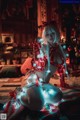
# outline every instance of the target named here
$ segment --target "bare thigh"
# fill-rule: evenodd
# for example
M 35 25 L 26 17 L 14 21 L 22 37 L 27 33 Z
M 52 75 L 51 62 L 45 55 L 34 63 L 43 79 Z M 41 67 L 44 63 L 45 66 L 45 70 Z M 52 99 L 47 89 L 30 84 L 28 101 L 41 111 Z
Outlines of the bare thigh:
M 36 73 L 38 76 L 38 77 L 43 79 L 43 82 L 49 83 L 49 81 L 53 74 L 56 72 L 57 68 L 56 66 L 51 65 L 50 68 L 50 73 L 47 72 L 48 68 L 47 65 L 43 71 L 36 71 Z

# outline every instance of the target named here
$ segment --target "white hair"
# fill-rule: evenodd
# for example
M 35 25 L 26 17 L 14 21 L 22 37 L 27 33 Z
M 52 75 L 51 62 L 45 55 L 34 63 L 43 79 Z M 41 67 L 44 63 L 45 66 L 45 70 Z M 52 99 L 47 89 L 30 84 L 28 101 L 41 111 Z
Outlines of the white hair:
M 54 43 L 55 43 L 59 42 L 60 38 L 60 36 L 59 31 L 57 27 L 53 25 L 49 25 L 47 26 L 43 29 L 42 36 L 42 37 L 45 41 L 46 37 L 46 35 L 49 34 L 54 33 L 55 35 Z

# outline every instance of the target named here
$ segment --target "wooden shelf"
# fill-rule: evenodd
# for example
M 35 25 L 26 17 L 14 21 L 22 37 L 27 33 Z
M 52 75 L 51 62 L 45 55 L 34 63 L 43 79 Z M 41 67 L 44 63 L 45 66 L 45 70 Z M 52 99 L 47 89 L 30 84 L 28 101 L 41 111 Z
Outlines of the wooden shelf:
M 8 65 L 0 65 L 0 67 L 9 66 L 15 66 L 19 67 L 23 64 L 10 64 Z

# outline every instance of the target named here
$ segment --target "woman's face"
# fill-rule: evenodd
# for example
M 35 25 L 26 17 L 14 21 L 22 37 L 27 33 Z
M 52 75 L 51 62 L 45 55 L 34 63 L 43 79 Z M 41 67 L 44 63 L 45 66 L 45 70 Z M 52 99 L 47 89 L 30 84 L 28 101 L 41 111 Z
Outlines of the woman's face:
M 54 43 L 55 39 L 55 32 L 51 30 L 44 31 L 46 30 L 44 28 L 43 33 L 43 38 L 44 36 L 43 40 L 44 38 L 44 43 L 52 45 Z

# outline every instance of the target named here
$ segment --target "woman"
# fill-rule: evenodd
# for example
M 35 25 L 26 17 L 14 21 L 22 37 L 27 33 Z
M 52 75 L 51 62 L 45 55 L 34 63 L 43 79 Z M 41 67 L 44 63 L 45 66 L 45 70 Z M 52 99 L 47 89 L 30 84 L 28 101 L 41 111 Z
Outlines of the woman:
M 56 71 L 57 69 L 60 73 L 60 69 L 63 73 L 63 69 L 62 69 L 64 66 L 66 74 L 67 72 L 66 61 L 66 57 L 64 52 L 60 44 L 60 36 L 59 31 L 56 25 L 54 24 L 50 24 L 46 26 L 45 26 L 42 33 L 42 39 L 38 40 L 40 44 L 37 48 L 39 48 L 41 52 L 38 54 L 42 53 L 41 57 L 42 57 L 43 60 L 44 58 L 45 64 L 43 71 L 39 72 L 37 69 L 37 74 L 38 74 L 40 78 L 40 75 L 42 79 L 43 77 L 43 82 L 49 83 L 49 81 L 51 77 Z M 36 56 L 38 56 L 37 54 Z
M 38 45 L 35 41 L 34 48 L 34 57 L 32 62 L 33 64 L 33 68 L 30 73 L 29 77 L 27 77 L 26 82 L 27 82 L 25 86 L 22 89 L 22 91 L 20 91 L 19 95 L 16 95 L 16 101 L 17 103 L 17 98 L 20 103 L 20 106 L 17 108 L 12 116 L 12 119 L 14 115 L 16 118 L 17 113 L 21 113 L 19 112 L 22 111 L 23 111 L 24 107 L 23 106 L 27 107 L 28 108 L 33 111 L 42 111 L 43 108 L 47 105 L 49 106 L 48 111 L 50 108 L 50 113 L 52 110 L 52 115 L 54 112 L 54 111 L 58 112 L 58 110 L 56 106 L 57 105 L 59 104 L 61 100 L 63 95 L 61 90 L 57 87 L 54 86 L 50 84 L 49 85 L 49 81 L 54 72 L 64 63 L 66 58 L 65 57 L 59 42 L 59 33 L 56 27 L 52 25 L 48 25 L 43 29 L 42 38 L 43 39 L 38 39 Z M 50 107 L 51 105 L 53 109 L 51 110 Z M 15 107 L 15 105 L 12 106 Z M 48 84 L 46 84 L 47 82 Z M 12 120 L 11 118 L 10 120 Z M 21 109 L 20 108 L 21 106 Z M 18 109 L 18 112 L 17 111 Z

